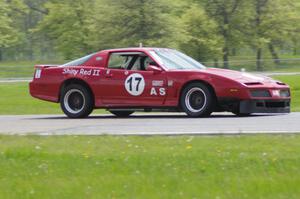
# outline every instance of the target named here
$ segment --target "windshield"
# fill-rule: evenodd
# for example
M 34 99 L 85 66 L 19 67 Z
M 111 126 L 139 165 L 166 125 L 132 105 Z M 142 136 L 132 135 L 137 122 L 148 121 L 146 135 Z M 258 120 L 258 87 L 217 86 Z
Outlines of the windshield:
M 188 69 L 205 69 L 205 66 L 201 64 L 195 60 L 188 56 L 178 51 L 170 49 L 154 49 L 156 50 L 150 52 L 153 57 L 162 64 L 168 69 L 172 70 L 177 69 L 181 70 Z
M 88 55 L 78 59 L 74 60 L 63 65 L 62 64 L 62 68 L 64 66 L 78 66 L 83 64 L 87 61 L 94 55 L 97 53 L 93 53 L 93 54 Z

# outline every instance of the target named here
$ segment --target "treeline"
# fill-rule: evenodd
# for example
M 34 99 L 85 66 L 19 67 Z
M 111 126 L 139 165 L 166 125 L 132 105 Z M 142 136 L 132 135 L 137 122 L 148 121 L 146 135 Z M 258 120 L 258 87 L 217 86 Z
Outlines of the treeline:
M 179 49 L 201 61 L 214 61 L 217 66 L 220 62 L 224 68 L 229 68 L 229 57 L 244 49 L 249 49 L 256 54 L 256 70 L 263 70 L 262 59 L 266 52 L 271 55 L 275 63 L 279 62 L 279 50 L 286 49 L 297 54 L 297 49 L 300 45 L 300 0 L 165 0 L 36 0 L 0 0 L 0 60 L 15 60 L 58 59 L 72 59 L 102 49 L 135 46 L 142 42 L 146 46 L 166 47 Z

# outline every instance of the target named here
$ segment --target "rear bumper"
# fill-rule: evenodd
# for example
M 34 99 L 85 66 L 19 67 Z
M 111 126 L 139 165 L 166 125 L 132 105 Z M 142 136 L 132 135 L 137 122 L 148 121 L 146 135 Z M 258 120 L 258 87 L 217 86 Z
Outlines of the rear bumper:
M 290 111 L 290 99 L 285 99 L 283 100 L 246 100 L 240 101 L 239 106 L 239 112 L 242 113 L 289 113 Z
M 54 95 L 50 95 L 49 88 L 48 90 L 46 85 L 38 84 L 33 81 L 32 80 L 29 84 L 29 91 L 32 97 L 47 101 L 54 102 L 58 102 L 58 96 Z

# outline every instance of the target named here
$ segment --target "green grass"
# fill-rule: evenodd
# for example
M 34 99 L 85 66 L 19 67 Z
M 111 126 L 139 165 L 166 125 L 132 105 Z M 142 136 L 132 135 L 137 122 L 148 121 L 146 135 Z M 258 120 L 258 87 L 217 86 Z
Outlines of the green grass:
M 290 86 L 291 90 L 292 101 L 291 105 L 292 107 L 292 111 L 300 111 L 300 75 L 293 75 L 289 76 L 275 76 L 272 78 L 277 79 L 288 84 Z
M 54 103 L 40 100 L 34 98 L 29 94 L 29 90 L 28 83 L 0 83 L 0 102 L 1 106 L 0 109 L 0 114 L 4 115 L 5 114 L 63 114 L 58 103 Z M 104 113 L 104 110 L 95 110 L 95 112 L 100 113 Z
M 73 199 L 80 198 L 141 198 L 145 199 L 172 198 L 197 198 L 214 199 L 219 198 L 226 199 L 261 198 L 268 199 L 281 198 L 296 199 L 300 198 L 300 136 L 296 135 L 273 136 L 195 137 L 180 136 L 176 137 L 145 137 L 117 136 L 113 137 L 107 136 L 52 136 L 48 137 L 28 136 L 0 136 L 0 198 L 69 198 Z
M 8 62 L 0 62 L 0 78 L 25 78 L 32 77 L 33 75 L 34 69 L 34 65 L 45 64 L 60 64 L 65 62 L 63 61 L 12 61 Z
M 1 105 L 0 114 L 55 114 L 62 113 L 60 109 L 59 104 L 42 101 L 34 98 L 30 96 L 29 91 L 28 83 L 2 83 L 4 84 L 0 84 L 0 103 Z
M 28 83 L 2 83 L 0 86 L 0 102 L 1 106 L 0 110 L 0 114 L 4 115 L 5 114 L 62 114 L 59 104 L 43 101 L 34 98 L 30 96 L 28 88 Z M 293 75 L 289 76 L 276 76 L 273 78 L 280 80 L 289 84 L 291 88 L 292 96 L 292 111 L 300 111 L 300 75 Z M 104 113 L 104 110 L 96 110 L 95 113 Z
M 276 65 L 272 59 L 271 55 L 266 55 L 263 59 L 262 65 L 264 69 L 264 71 L 275 72 L 273 71 L 280 72 L 300 72 L 300 55 L 280 55 L 280 59 L 282 59 L 279 65 Z M 249 54 L 242 56 L 231 56 L 229 59 L 229 63 L 230 69 L 236 70 L 240 70 L 243 68 L 247 70 L 245 71 L 256 71 L 256 59 L 255 55 L 247 55 Z M 214 63 L 209 61 L 206 65 L 211 67 L 215 67 Z M 219 67 L 222 67 L 222 62 L 223 61 L 219 60 Z

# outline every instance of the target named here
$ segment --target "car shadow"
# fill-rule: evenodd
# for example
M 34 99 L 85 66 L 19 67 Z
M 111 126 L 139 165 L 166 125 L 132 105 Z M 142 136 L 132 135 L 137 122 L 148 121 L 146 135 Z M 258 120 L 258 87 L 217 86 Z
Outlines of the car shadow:
M 233 114 L 224 113 L 224 114 L 219 113 L 217 114 L 212 114 L 211 116 L 207 117 L 196 118 L 188 117 L 187 115 L 179 114 L 178 115 L 174 114 L 170 115 L 171 114 L 160 114 L 154 115 L 156 114 L 152 114 L 146 115 L 148 114 L 139 115 L 139 114 L 128 116 L 130 117 L 117 117 L 113 115 L 108 114 L 98 115 L 92 115 L 86 118 L 79 118 L 77 119 L 69 118 L 66 116 L 60 115 L 62 116 L 44 116 L 29 118 L 30 120 L 32 119 L 36 120 L 39 119 L 43 120 L 47 119 L 51 120 L 51 119 L 55 120 L 59 119 L 68 120 L 79 120 L 100 119 L 116 119 L 120 120 L 137 119 L 190 119 L 188 120 L 193 119 L 193 120 L 198 119 L 212 119 L 216 118 L 233 119 L 245 118 L 262 117 L 268 116 L 269 117 L 273 116 L 284 115 L 285 114 L 255 114 L 247 116 L 237 116 Z

